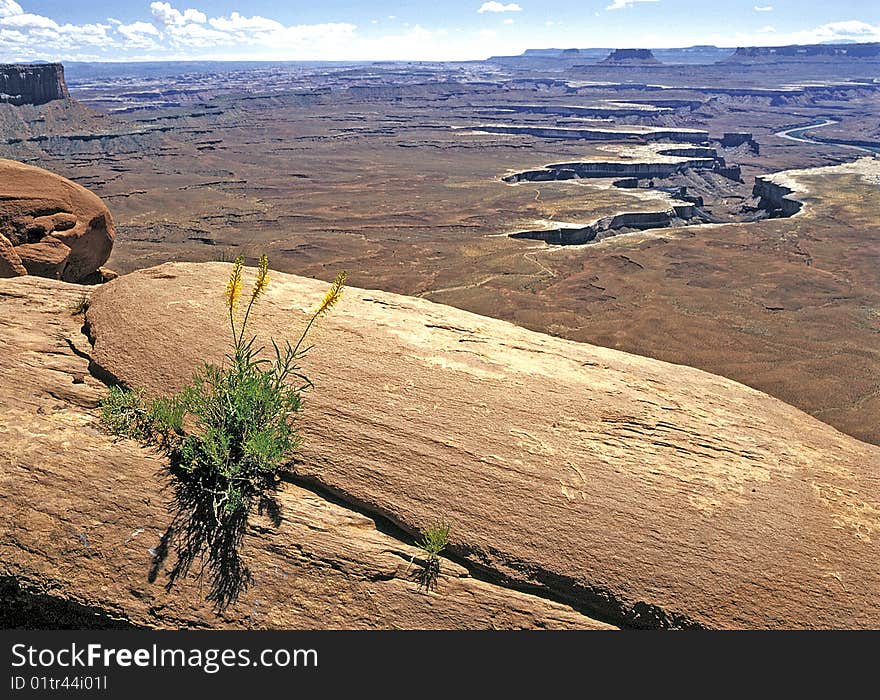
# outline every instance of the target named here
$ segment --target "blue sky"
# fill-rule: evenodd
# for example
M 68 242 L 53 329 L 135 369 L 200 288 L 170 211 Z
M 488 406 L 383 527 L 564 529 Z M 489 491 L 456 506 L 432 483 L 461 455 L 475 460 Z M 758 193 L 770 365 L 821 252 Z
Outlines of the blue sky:
M 724 2 L 697 0 L 521 0 L 517 2 L 473 0 L 392 1 L 359 2 L 336 0 L 282 2 L 267 0 L 170 0 L 163 2 L 147 0 L 0 0 L 0 61 L 63 60 L 263 59 L 268 60 L 400 60 L 479 59 L 494 54 L 517 54 L 527 48 L 558 47 L 668 47 L 710 44 L 725 46 L 809 43 L 839 40 L 880 41 L 880 2 L 873 0 L 728 0 Z

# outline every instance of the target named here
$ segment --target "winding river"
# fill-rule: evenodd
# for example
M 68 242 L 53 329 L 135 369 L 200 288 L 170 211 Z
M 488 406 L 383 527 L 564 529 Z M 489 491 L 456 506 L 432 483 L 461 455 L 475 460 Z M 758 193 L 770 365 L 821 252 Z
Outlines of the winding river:
M 783 138 L 802 143 L 807 143 L 819 145 L 835 145 L 841 147 L 853 149 L 865 152 L 876 153 L 880 153 L 880 146 L 875 146 L 855 145 L 831 139 L 821 141 L 809 138 L 806 134 L 812 130 L 817 129 L 839 123 L 837 120 L 826 120 L 818 123 L 777 132 L 775 135 Z

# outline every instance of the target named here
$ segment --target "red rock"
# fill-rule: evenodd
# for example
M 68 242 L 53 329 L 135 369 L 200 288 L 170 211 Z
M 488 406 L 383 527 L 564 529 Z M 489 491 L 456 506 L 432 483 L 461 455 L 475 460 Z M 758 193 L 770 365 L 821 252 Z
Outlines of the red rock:
M 48 236 L 36 243 L 20 245 L 15 250 L 29 274 L 52 279 L 62 279 L 71 253 L 70 248 L 56 238 Z
M 22 264 L 21 259 L 10 242 L 4 235 L 0 234 L 0 278 L 6 278 L 19 276 L 28 274 L 26 269 Z
M 170 592 L 165 587 L 169 560 L 152 579 L 153 553 L 171 520 L 161 458 L 152 450 L 108 434 L 100 425 L 98 403 L 108 388 L 89 373 L 89 343 L 81 331 L 82 317 L 70 313 L 82 301 L 82 286 L 29 276 L 0 282 L 0 475 L 0 627 L 13 616 L 20 625 L 84 626 L 129 625 L 164 628 L 351 629 L 388 628 L 568 628 L 613 629 L 569 606 L 472 576 L 466 568 L 444 558 L 436 590 L 425 592 L 413 580 L 419 549 L 379 528 L 371 518 L 304 487 L 285 482 L 279 486 L 280 522 L 275 524 L 267 515 L 254 515 L 242 551 L 254 575 L 254 583 L 220 614 L 205 599 L 207 586 L 192 578 L 180 580 Z M 37 622 L 32 614 L 46 607 L 51 618 Z
M 338 308 L 318 324 L 303 370 L 314 381 L 301 422 L 304 441 L 295 474 L 413 532 L 442 517 L 452 523 L 452 550 L 495 577 L 538 588 L 632 626 L 739 628 L 880 628 L 880 448 L 854 439 L 765 394 L 707 372 L 531 332 L 513 325 L 421 300 L 371 290 L 349 289 Z M 222 294 L 229 264 L 168 264 L 126 275 L 95 291 L 87 315 L 95 365 L 129 385 L 156 395 L 178 390 L 203 361 L 221 362 L 228 349 Z M 324 283 L 274 272 L 269 289 L 253 319 L 260 338 L 294 338 L 326 288 Z
M 116 234 L 111 214 L 100 198 L 81 186 L 43 169 L 13 161 L 0 159 L 0 231 L 16 249 L 24 265 L 32 274 L 51 277 L 73 282 L 78 282 L 99 269 L 109 257 Z

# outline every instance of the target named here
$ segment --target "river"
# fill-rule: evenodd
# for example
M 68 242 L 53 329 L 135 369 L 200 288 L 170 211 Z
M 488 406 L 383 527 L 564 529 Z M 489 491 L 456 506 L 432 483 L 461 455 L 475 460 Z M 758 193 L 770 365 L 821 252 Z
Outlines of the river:
M 809 131 L 839 123 L 835 120 L 826 120 L 818 123 L 778 132 L 774 135 L 801 143 L 807 143 L 819 145 L 835 145 L 841 147 L 858 150 L 871 153 L 880 153 L 880 146 L 863 146 L 844 143 L 836 140 L 830 139 L 826 141 L 820 141 L 811 139 L 805 135 Z

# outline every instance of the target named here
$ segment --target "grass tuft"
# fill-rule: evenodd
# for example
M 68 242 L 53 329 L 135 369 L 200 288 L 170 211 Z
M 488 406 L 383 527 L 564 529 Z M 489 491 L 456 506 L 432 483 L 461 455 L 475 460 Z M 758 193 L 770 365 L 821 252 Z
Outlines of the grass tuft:
M 420 571 L 415 574 L 419 587 L 429 591 L 436 588 L 436 584 L 441 572 L 440 555 L 448 545 L 451 526 L 447 523 L 443 523 L 432 526 L 421 532 L 421 539 L 416 541 L 416 546 L 425 553 L 425 562 Z
M 72 303 L 69 308 L 71 316 L 84 315 L 90 306 L 90 296 L 87 292 L 83 291 L 76 301 Z

